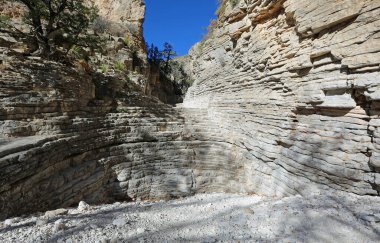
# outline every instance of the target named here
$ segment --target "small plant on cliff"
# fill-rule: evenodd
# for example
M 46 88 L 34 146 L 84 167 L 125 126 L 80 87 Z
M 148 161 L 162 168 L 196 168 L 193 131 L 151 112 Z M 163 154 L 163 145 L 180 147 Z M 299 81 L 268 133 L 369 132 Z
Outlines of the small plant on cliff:
M 125 70 L 125 66 L 124 62 L 120 61 L 116 61 L 114 65 L 116 70 L 123 71 Z
M 71 56 L 72 56 L 76 59 L 82 59 L 86 61 L 87 62 L 89 61 L 90 57 L 89 53 L 83 48 L 81 46 L 73 45 L 73 46 L 70 51 Z
M 97 17 L 92 24 L 92 29 L 97 33 L 103 34 L 107 32 L 109 32 L 110 26 L 111 26 L 111 22 L 101 17 Z
M 229 0 L 232 7 L 235 7 L 239 2 L 239 0 Z
M 129 35 L 125 35 L 123 39 L 125 45 L 129 47 L 130 47 L 132 42 L 131 41 L 131 37 Z
M 87 47 L 94 48 L 99 46 L 100 39 L 95 35 L 88 33 L 88 28 L 92 22 L 96 19 L 98 10 L 94 4 L 86 4 L 79 0 L 6 0 L 10 2 L 17 2 L 23 4 L 27 10 L 23 18 L 25 23 L 30 26 L 30 32 L 25 32 L 20 30 L 16 30 L 14 26 L 8 25 L 6 26 L 2 25 L 0 31 L 22 36 L 32 39 L 37 48 L 34 49 L 34 54 L 48 57 L 56 53 L 59 48 L 64 48 L 66 55 L 74 45 L 82 47 Z
M 206 39 L 204 39 L 200 41 L 198 45 L 198 52 L 197 50 L 198 55 L 197 55 L 198 57 L 200 53 L 201 54 L 203 51 L 206 43 Z
M 109 69 L 109 65 L 107 64 L 101 64 L 100 68 L 103 74 L 104 73 L 108 73 Z
M 226 7 L 226 4 L 222 1 L 224 0 L 219 0 L 219 3 L 220 5 L 216 12 L 217 17 L 218 16 L 222 15 L 225 11 Z
M 5 28 L 10 25 L 10 19 L 12 19 L 8 16 L 0 15 L 0 28 Z
M 209 26 L 207 28 L 207 33 L 203 35 L 203 40 L 206 40 L 213 37 L 214 31 L 217 29 L 218 25 L 218 21 L 216 19 L 212 19 L 210 22 Z

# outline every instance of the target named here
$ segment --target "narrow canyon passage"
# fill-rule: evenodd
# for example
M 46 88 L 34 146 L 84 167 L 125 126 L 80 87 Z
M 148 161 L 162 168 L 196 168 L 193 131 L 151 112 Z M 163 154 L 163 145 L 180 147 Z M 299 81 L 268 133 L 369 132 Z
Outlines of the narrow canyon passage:
M 349 242 L 376 242 L 380 240 L 380 54 L 380 2 L 372 0 L 312 1 L 280 0 L 225 0 L 220 2 L 216 20 L 212 21 L 206 36 L 191 48 L 188 55 L 172 60 L 169 74 L 163 72 L 165 65 L 157 66 L 149 54 L 143 34 L 145 12 L 148 5 L 142 0 L 95 0 L 100 13 L 90 31 L 106 38 L 101 52 L 77 48 L 70 52 L 71 63 L 25 54 L 30 44 L 5 32 L 0 34 L 0 219 L 0 241 L 69 242 L 118 241 L 193 241 L 197 242 L 238 241 L 266 241 Z M 24 11 L 20 2 L 1 2 L 0 14 L 9 16 L 14 26 L 24 30 L 20 12 Z M 26 239 L 31 233 L 33 240 Z

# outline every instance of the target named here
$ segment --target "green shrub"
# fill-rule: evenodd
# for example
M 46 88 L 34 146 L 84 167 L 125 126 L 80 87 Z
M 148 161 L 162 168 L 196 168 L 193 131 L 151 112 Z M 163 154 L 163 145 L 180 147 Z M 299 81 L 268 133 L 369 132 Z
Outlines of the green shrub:
M 102 72 L 103 73 L 107 73 L 109 70 L 109 65 L 107 64 L 101 64 L 100 68 Z
M 212 19 L 210 22 L 210 23 L 207 29 L 208 29 L 208 32 L 209 34 L 214 32 L 214 31 L 217 27 L 218 23 L 216 19 Z
M 73 45 L 69 53 L 76 59 L 82 59 L 88 62 L 90 57 L 89 58 L 89 53 L 83 48 L 79 46 L 75 45 Z
M 116 70 L 123 71 L 125 70 L 125 66 L 124 62 L 120 61 L 116 61 L 114 65 Z
M 123 38 L 124 44 L 129 47 L 130 47 L 131 43 L 130 36 L 129 35 L 125 35 L 124 40 Z
M 9 16 L 1 15 L 0 16 L 0 28 L 5 28 L 9 26 L 10 26 L 10 22 L 11 18 Z
M 205 45 L 206 40 L 205 37 L 206 39 L 206 35 L 199 43 L 198 52 L 199 54 L 203 52 Z
M 229 0 L 231 5 L 233 6 L 231 7 L 235 7 L 239 2 L 239 0 Z

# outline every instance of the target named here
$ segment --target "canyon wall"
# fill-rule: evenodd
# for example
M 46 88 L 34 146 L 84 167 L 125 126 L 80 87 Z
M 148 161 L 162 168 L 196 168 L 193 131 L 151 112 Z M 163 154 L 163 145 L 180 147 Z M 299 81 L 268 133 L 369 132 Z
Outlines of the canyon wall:
M 82 199 L 90 203 L 102 203 L 117 200 L 158 199 L 188 196 L 197 192 L 219 192 L 252 193 L 279 196 L 338 190 L 360 194 L 379 195 L 380 143 L 379 17 L 380 6 L 378 1 L 265 1 L 242 1 L 233 6 L 234 1 L 225 1 L 219 11 L 219 20 L 205 41 L 196 45 L 191 52 L 190 68 L 194 74 L 195 82 L 188 92 L 182 107 L 173 108 L 144 93 L 144 84 L 149 78 L 142 43 L 138 50 L 141 62 L 133 61 L 135 50 L 124 44 L 102 61 L 124 60 L 126 72 L 101 72 L 95 68 L 77 67 L 19 54 L 19 43 L 9 44 L 12 39 L 1 37 L 1 43 L 8 43 L 0 48 L 0 218 L 75 205 Z M 144 0 L 122 1 L 97 1 L 101 4 L 101 16 L 121 12 L 122 21 L 115 25 L 128 33 L 132 25 L 138 28 L 136 42 L 141 41 Z
M 145 96 L 132 83 L 98 74 L 86 74 L 58 63 L 13 56 L 8 52 L 8 60 L 0 78 L 0 169 L 0 204 L 1 210 L 0 219 L 27 213 L 75 205 L 81 200 L 91 203 L 103 203 L 117 200 L 156 199 L 166 199 L 191 195 L 197 192 L 232 191 L 239 187 L 239 165 L 233 162 L 241 160 L 240 155 L 244 152 L 225 142 L 212 139 L 218 132 L 217 125 L 207 119 L 206 113 L 190 109 L 185 111 L 163 104 L 154 98 Z
M 175 109 L 160 102 L 155 98 L 144 95 L 143 88 L 149 77 L 149 72 L 145 72 L 147 66 L 143 58 L 138 58 L 141 62 L 129 61 L 137 50 L 140 54 L 147 51 L 141 47 L 136 49 L 125 44 L 119 45 L 118 36 L 122 38 L 122 33 L 110 33 L 112 40 L 107 42 L 108 54 L 88 63 L 78 62 L 77 66 L 64 64 L 38 57 L 22 55 L 24 44 L 5 35 L 1 35 L 0 39 L 7 44 L 0 47 L 0 148 L 0 219 L 22 214 L 75 205 L 82 199 L 90 203 L 103 203 L 117 200 L 160 199 L 187 196 L 196 192 L 217 191 L 227 191 L 231 188 L 239 188 L 237 184 L 239 167 L 233 163 L 239 159 L 240 151 L 224 141 L 214 141 L 209 137 L 218 132 L 217 125 L 206 119 L 203 111 Z M 139 21 L 134 26 L 140 28 L 138 37 L 132 39 L 134 44 L 143 38 L 141 21 L 145 11 L 132 11 L 131 9 L 142 10 L 144 1 L 123 1 L 124 5 L 119 5 L 111 1 L 101 1 L 100 10 L 101 16 L 122 12 L 119 16 L 141 14 L 132 18 Z M 115 20 L 117 27 L 123 28 L 124 34 L 129 34 L 132 23 L 124 24 Z M 125 71 L 113 70 L 111 64 L 121 60 L 125 65 Z M 99 63 L 110 63 L 110 70 L 106 72 L 98 68 Z M 220 157 L 215 155 L 222 155 L 229 162 L 221 164 Z M 106 25 L 113 28 L 114 21 Z M 118 7 L 122 6 L 123 11 L 119 11 Z
M 190 52 L 192 71 L 196 80 L 188 92 L 183 106 L 208 110 L 208 116 L 220 125 L 220 132 L 229 143 L 244 150 L 245 157 L 243 161 L 238 161 L 242 167 L 241 177 L 247 181 L 246 189 L 255 193 L 272 194 L 302 194 L 330 190 L 338 190 L 361 194 L 378 195 L 380 188 L 380 58 L 380 1 L 366 0 L 313 1 L 279 0 L 266 1 L 260 0 L 231 1 L 225 0 L 218 12 L 218 21 L 214 22 L 206 39 L 196 45 Z

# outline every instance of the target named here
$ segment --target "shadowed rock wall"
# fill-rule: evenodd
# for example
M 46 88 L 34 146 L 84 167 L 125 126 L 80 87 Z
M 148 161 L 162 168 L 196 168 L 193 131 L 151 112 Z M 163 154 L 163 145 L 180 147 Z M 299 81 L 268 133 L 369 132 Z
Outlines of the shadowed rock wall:
M 0 194 L 1 218 L 31 212 L 72 205 L 81 200 L 85 200 L 91 203 L 99 203 L 117 200 L 158 199 L 191 195 L 196 192 L 217 191 L 228 191 L 239 186 L 233 186 L 239 178 L 237 171 L 240 167 L 233 162 L 239 160 L 240 152 L 224 141 L 213 141 L 210 137 L 218 131 L 212 121 L 208 122 L 206 114 L 198 111 L 175 109 L 143 94 L 127 82 L 110 76 L 82 74 L 69 67 L 56 63 L 20 57 L 11 57 L 8 61 L 0 79 L 1 88 L 0 123 L 1 136 L 0 141 Z

